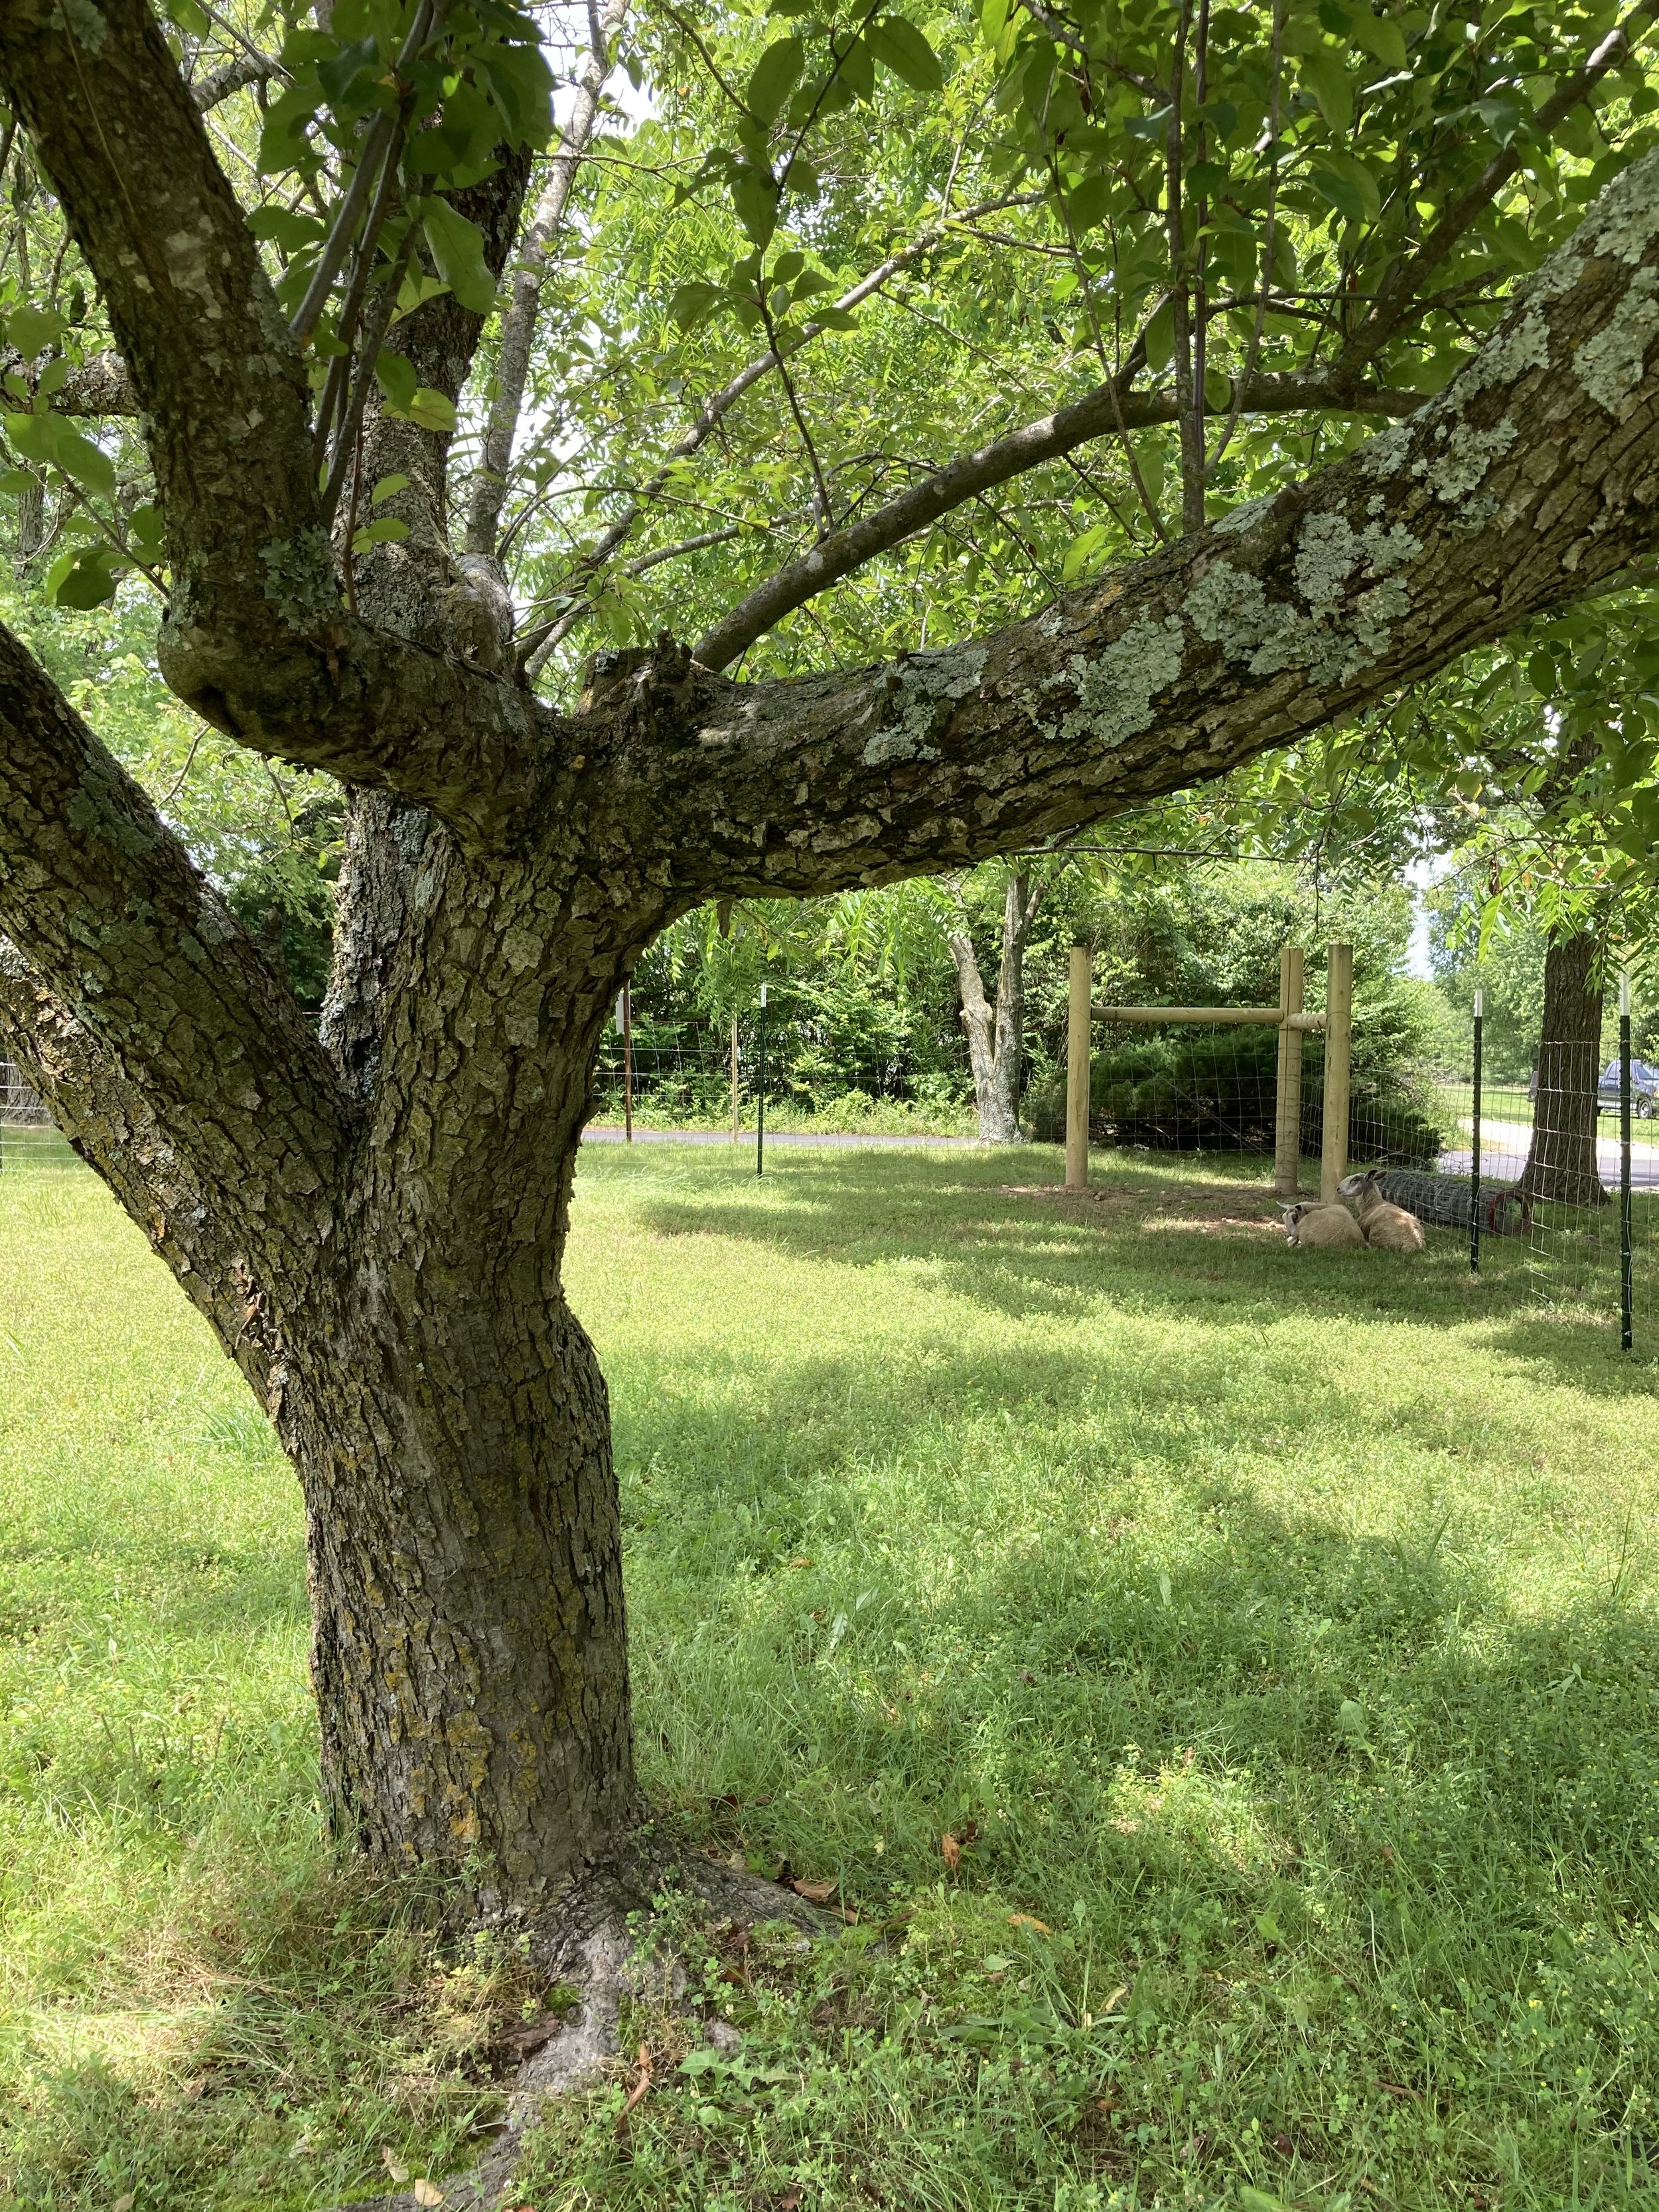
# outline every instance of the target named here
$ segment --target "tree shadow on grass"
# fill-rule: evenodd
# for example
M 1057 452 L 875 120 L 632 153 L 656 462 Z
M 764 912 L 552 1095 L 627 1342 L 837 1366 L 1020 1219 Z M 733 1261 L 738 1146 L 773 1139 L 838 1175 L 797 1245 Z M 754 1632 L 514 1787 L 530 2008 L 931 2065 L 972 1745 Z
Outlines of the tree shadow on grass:
M 1430 1251 L 1417 1258 L 1376 1251 L 1313 1252 L 1289 1248 L 1278 1231 L 1276 1206 L 1265 1183 L 1185 1164 L 1134 1158 L 1100 1171 L 1087 1199 L 1050 1191 L 1056 1155 L 1024 1147 L 997 1158 L 901 1163 L 856 1155 L 796 1165 L 761 1193 L 752 1182 L 711 1192 L 706 1182 L 687 1180 L 645 1199 L 639 1218 L 653 1234 L 727 1236 L 840 1266 L 872 1267 L 902 1259 L 927 1261 L 953 1294 L 1019 1319 L 1070 1311 L 1103 1295 L 1114 1307 L 1209 1322 L 1218 1316 L 1258 1326 L 1293 1316 L 1360 1312 L 1367 1321 L 1421 1327 L 1524 1310 L 1528 1293 L 1522 1249 L 1489 1254 L 1481 1278 L 1470 1279 L 1463 1243 L 1453 1232 L 1431 1232 Z
M 1659 2094 L 1659 1955 L 1646 1927 L 1659 1902 L 1652 1807 L 1659 1782 L 1654 1626 L 1626 1561 L 1562 1589 L 1547 1620 L 1527 1609 L 1491 1536 L 1406 1483 L 1390 1533 L 1356 1531 L 1340 1498 L 1289 1504 L 1249 1475 L 1201 1464 L 1127 1467 L 1112 1480 L 933 1484 L 793 1470 L 774 1487 L 791 1493 L 793 1558 L 720 1548 L 724 1485 L 713 1449 L 679 1489 L 677 1522 L 636 1536 L 635 1631 L 649 1784 L 705 1819 L 720 1846 L 828 1876 L 866 1913 L 939 1882 L 942 1832 L 961 1849 L 942 1892 L 982 1949 L 1020 1952 L 1009 1911 L 1045 1930 L 1041 1964 L 1076 2007 L 1083 1990 L 1127 1991 L 1129 2025 L 1111 2081 L 1130 2120 L 1200 2052 L 1243 2075 L 1232 2142 L 1253 2113 L 1294 2176 L 1310 2124 L 1333 2161 L 1417 2099 L 1421 2185 L 1402 2175 L 1396 2202 L 1439 2204 L 1453 2171 L 1489 2183 L 1497 2132 L 1533 2130 L 1529 2159 L 1540 2179 L 1571 2155 L 1569 2118 L 1604 2150 L 1629 2123 L 1628 2089 Z M 1194 2127 L 1189 2164 L 1212 2172 L 1222 2152 Z

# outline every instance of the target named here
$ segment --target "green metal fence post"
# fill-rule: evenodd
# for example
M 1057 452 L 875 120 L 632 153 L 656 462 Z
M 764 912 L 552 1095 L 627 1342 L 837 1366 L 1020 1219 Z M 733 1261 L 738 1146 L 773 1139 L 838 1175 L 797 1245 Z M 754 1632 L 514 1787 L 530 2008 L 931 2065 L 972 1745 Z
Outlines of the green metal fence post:
M 1484 992 L 1477 987 L 1474 1002 L 1473 1046 L 1472 1168 L 1469 1266 L 1473 1275 L 1480 1272 L 1483 1024 Z

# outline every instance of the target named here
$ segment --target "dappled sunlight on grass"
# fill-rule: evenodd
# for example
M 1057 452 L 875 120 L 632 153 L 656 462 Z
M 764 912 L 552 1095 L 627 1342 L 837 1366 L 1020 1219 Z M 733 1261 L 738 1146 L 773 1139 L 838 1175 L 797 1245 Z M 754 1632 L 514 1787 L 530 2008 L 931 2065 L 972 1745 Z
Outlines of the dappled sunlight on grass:
M 811 1954 L 683 1927 L 694 1991 L 742 2027 L 742 2063 L 696 2057 L 699 2029 L 640 2002 L 627 2032 L 658 2052 L 653 2088 L 618 2137 L 622 2076 L 550 2119 L 524 2199 L 538 2211 L 859 2203 L 1105 2209 L 1229 2203 L 1243 2182 L 1301 2206 L 1635 2206 L 1659 2187 L 1659 1717 L 1655 1371 L 1597 1328 L 1539 1315 L 1508 1250 L 1474 1283 L 1451 1236 L 1421 1257 L 1292 1251 L 1273 1232 L 1260 1164 L 1104 1161 L 1088 1200 L 1054 1195 L 1054 1153 L 776 1155 L 769 1165 L 660 1147 L 582 1154 L 568 1275 L 613 1394 L 644 1778 L 693 1845 L 824 1882 L 857 1923 Z M 490 2039 L 525 1992 L 509 1960 L 453 1956 L 421 1904 L 336 1862 L 319 1832 L 297 1496 L 263 1420 L 160 1267 L 88 1177 L 0 1188 L 0 1618 L 7 1711 L 0 2166 L 28 2207 L 323 2205 L 401 2163 L 439 2172 L 491 2106 Z

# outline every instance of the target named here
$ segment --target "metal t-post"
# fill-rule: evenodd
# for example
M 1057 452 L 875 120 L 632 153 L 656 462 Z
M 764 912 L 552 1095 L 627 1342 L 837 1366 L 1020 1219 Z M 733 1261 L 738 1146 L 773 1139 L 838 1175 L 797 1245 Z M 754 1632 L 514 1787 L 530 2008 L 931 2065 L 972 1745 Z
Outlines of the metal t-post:
M 1633 1346 L 1632 1210 L 1632 1030 L 1630 986 L 1628 977 L 1623 977 L 1620 988 L 1620 1315 L 1621 1347 L 1628 1352 Z
M 633 1104 L 633 1074 L 631 1054 L 631 986 L 625 981 L 622 995 L 622 1023 L 623 1040 L 624 1074 L 625 1141 L 630 1145 L 633 1140 L 632 1109 Z
M 758 1065 L 757 1095 L 757 1176 L 763 1173 L 764 1107 L 766 1091 L 766 1025 L 767 986 L 763 982 L 759 988 Z
M 1472 1275 L 1480 1270 L 1483 1020 L 1484 990 L 1477 987 L 1474 1000 L 1473 1037 L 1472 1174 L 1469 1266 Z

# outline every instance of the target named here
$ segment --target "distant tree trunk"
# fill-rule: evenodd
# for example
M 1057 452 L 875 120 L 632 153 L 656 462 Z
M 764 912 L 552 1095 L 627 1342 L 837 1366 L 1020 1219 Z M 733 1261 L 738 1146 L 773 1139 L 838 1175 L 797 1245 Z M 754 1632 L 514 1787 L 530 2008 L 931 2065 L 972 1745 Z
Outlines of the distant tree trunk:
M 1030 933 L 1042 896 L 1041 886 L 1034 893 L 1024 872 L 1011 873 L 1006 890 L 1000 956 L 994 1010 L 988 1000 L 970 936 L 965 931 L 951 932 L 950 940 L 968 1033 L 980 1137 L 988 1142 L 1021 1142 L 1018 1109 L 1024 1010 L 1024 958 Z
M 32 471 L 20 471 L 28 480 L 19 494 L 16 509 L 16 526 L 13 565 L 15 573 L 21 580 L 27 574 L 42 545 L 45 535 L 44 488 L 41 478 Z
M 1597 1164 L 1597 1088 L 1601 1070 L 1602 988 L 1595 977 L 1596 941 L 1588 932 L 1553 939 L 1547 951 L 1543 1007 L 1533 1134 L 1528 1158 L 1516 1188 L 1526 1197 L 1596 1206 L 1608 1202 Z

